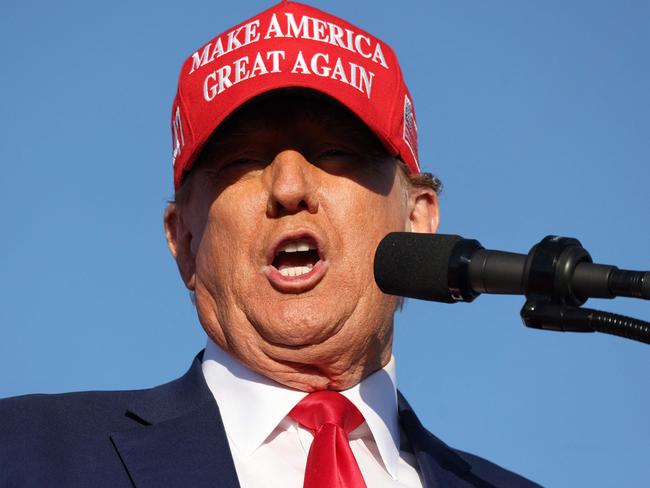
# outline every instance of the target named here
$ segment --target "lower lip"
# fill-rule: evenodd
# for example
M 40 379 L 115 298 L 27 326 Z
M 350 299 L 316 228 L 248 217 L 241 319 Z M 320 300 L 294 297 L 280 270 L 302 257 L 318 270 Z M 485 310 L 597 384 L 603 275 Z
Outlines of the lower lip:
M 293 293 L 301 293 L 309 290 L 315 287 L 323 277 L 327 271 L 328 267 L 327 261 L 319 260 L 308 273 L 297 276 L 283 276 L 274 266 L 270 265 L 265 266 L 263 271 L 273 287 L 282 292 Z

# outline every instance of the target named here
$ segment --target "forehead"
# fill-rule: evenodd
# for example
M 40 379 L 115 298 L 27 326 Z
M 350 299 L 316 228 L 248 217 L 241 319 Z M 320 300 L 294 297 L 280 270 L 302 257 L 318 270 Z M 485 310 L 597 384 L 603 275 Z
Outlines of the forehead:
M 206 150 L 229 146 L 248 145 L 252 143 L 277 142 L 291 140 L 297 144 L 318 140 L 333 142 L 337 139 L 359 147 L 370 154 L 381 156 L 387 155 L 387 151 L 367 126 L 348 109 L 336 101 L 315 91 L 302 89 L 283 89 L 260 96 L 245 104 L 229 117 L 212 135 L 206 146 Z

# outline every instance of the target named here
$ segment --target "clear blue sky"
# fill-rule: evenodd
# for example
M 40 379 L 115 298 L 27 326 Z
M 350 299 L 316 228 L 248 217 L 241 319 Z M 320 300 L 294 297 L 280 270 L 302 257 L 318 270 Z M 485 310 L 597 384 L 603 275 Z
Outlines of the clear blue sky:
M 97 2 L 5 2 L 0 19 L 0 130 L 2 231 L 0 241 L 0 397 L 35 392 L 149 387 L 181 375 L 205 339 L 163 239 L 162 211 L 172 192 L 169 114 L 180 64 L 195 48 L 227 28 L 272 5 L 272 1 Z M 479 239 L 488 248 L 525 252 L 548 233 L 579 237 L 596 261 L 637 269 L 650 268 L 650 192 L 650 2 L 640 0 L 380 1 L 319 0 L 312 3 L 367 29 L 391 44 L 399 54 L 418 112 L 422 161 L 444 181 L 441 231 Z M 445 305 L 411 301 L 397 319 L 396 352 L 400 387 L 430 430 L 450 444 L 481 455 L 550 487 L 647 486 L 650 482 L 650 387 L 650 346 L 609 336 L 557 334 L 526 329 L 518 317 L 523 298 L 482 296 L 471 305 Z M 650 320 L 650 304 L 622 299 L 588 304 Z

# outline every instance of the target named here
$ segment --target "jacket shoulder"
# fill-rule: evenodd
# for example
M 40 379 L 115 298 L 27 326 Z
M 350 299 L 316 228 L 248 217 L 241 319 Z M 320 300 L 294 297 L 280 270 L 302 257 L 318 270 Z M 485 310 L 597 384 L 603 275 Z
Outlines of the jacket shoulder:
M 398 404 L 401 423 L 411 448 L 415 455 L 426 485 L 439 486 L 470 486 L 488 488 L 500 487 L 531 488 L 539 485 L 519 475 L 497 465 L 478 456 L 450 447 L 424 427 L 402 394 L 398 392 Z
M 489 480 L 489 483 L 498 486 L 506 486 L 510 488 L 538 488 L 542 486 L 534 482 L 487 460 L 476 455 L 455 449 L 453 450 L 466 462 L 472 467 L 469 473 L 467 481 L 472 482 L 472 480 Z
M 188 372 L 178 379 L 150 389 L 114 391 L 94 391 L 58 394 L 35 394 L 0 400 L 0 486 L 24 486 L 115 487 L 132 485 L 114 443 L 114 437 L 188 412 L 203 400 L 212 398 L 202 375 L 198 355 Z
M 0 481 L 0 486 L 80 486 L 97 474 L 116 481 L 115 486 L 120 486 L 119 478 L 124 476 L 120 461 L 109 439 L 109 432 L 115 429 L 126 428 L 129 424 L 120 405 L 130 392 L 83 392 L 62 394 L 36 394 L 0 400 Z
M 0 424 L 0 441 L 13 433 L 23 434 L 31 432 L 46 432 L 53 430 L 70 432 L 76 430 L 89 431 L 99 429 L 104 431 L 111 426 L 116 429 L 131 427 L 133 418 L 125 416 L 131 407 L 137 407 L 149 411 L 154 415 L 174 415 L 174 409 L 180 411 L 189 408 L 206 389 L 200 368 L 200 362 L 197 356 L 189 370 L 181 377 L 166 383 L 150 388 L 131 390 L 101 391 L 90 391 L 54 394 L 34 394 L 0 399 L 0 418 L 4 419 Z
M 0 439 L 5 440 L 13 434 L 23 436 L 33 433 L 42 436 L 52 429 L 67 431 L 74 430 L 76 425 L 90 427 L 89 420 L 111 417 L 117 405 L 121 403 L 133 393 L 124 391 L 106 392 L 95 391 L 58 394 L 34 394 L 9 398 L 0 400 L 0 417 L 4 420 L 0 425 Z

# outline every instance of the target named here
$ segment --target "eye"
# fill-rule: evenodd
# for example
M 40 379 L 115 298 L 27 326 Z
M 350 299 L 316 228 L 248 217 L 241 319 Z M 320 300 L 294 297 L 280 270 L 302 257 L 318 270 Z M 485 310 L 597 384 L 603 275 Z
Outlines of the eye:
M 358 153 L 348 149 L 335 147 L 336 148 L 328 148 L 317 153 L 313 159 L 315 164 L 325 166 L 340 166 L 355 165 L 359 163 L 363 160 L 363 157 Z
M 331 148 L 321 152 L 318 156 L 319 159 L 328 158 L 335 158 L 350 157 L 352 154 L 348 151 L 338 148 Z
M 220 161 L 214 163 L 216 164 L 206 172 L 210 179 L 216 183 L 220 184 L 230 184 L 243 178 L 249 178 L 259 173 L 268 164 L 265 160 L 253 155 L 240 156 L 236 155 L 231 156 L 223 155 Z
M 222 165 L 222 168 L 233 168 L 245 166 L 249 165 L 262 164 L 261 160 L 257 160 L 250 158 L 243 157 L 235 159 L 228 161 Z
M 268 164 L 267 161 L 255 156 L 245 156 L 241 157 L 235 157 L 231 159 L 226 159 L 224 163 L 219 167 L 218 172 L 220 174 L 237 175 L 249 174 L 262 169 Z

